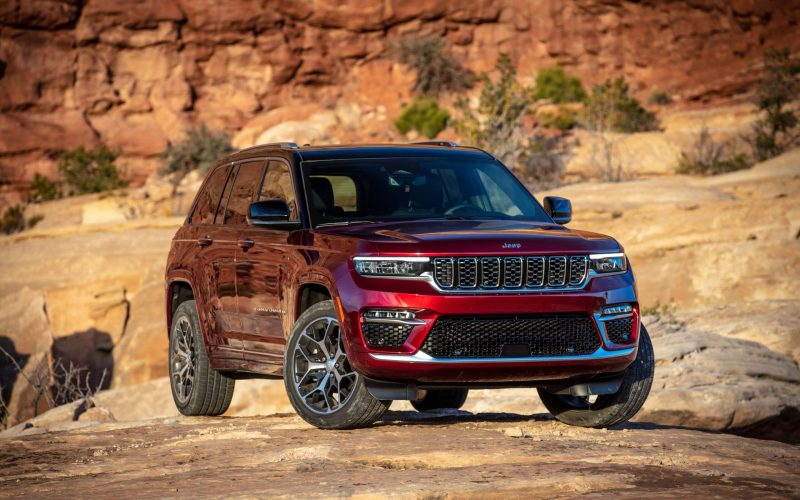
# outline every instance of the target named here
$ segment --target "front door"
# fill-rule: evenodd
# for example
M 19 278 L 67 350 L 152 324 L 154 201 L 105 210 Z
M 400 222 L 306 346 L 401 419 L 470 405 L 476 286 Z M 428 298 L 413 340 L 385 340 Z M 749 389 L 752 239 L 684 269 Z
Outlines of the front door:
M 237 257 L 237 282 L 238 308 L 246 335 L 244 357 L 255 364 L 259 371 L 272 371 L 270 366 L 258 367 L 260 364 L 271 365 L 275 368 L 281 366 L 285 342 L 284 331 L 285 317 L 289 309 L 283 283 L 287 279 L 286 271 L 287 256 L 291 250 L 290 237 L 293 231 L 259 226 L 247 226 L 242 229 Z M 270 160 L 257 200 L 282 199 L 290 207 L 292 220 L 299 220 L 291 176 L 288 164 L 278 160 Z

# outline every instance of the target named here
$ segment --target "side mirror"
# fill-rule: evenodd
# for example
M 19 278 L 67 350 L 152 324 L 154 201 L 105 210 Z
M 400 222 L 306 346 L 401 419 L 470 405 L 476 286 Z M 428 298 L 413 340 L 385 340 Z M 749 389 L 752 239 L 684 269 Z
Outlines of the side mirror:
M 557 224 L 564 225 L 571 221 L 572 211 L 571 203 L 568 199 L 559 197 L 544 197 L 544 208 L 545 210 Z
M 291 212 L 286 202 L 278 199 L 260 201 L 250 204 L 248 211 L 247 223 L 251 225 L 273 226 L 278 227 L 295 228 L 300 226 L 300 221 L 294 221 L 290 220 Z

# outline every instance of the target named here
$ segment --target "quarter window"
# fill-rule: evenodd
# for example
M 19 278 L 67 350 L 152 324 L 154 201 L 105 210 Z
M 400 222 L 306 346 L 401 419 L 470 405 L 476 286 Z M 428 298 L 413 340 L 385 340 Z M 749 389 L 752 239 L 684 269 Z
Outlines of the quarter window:
M 229 164 L 225 166 L 218 168 L 211 173 L 209 178 L 198 198 L 198 200 L 189 223 L 198 224 L 213 224 L 216 211 L 223 191 L 231 169 Z

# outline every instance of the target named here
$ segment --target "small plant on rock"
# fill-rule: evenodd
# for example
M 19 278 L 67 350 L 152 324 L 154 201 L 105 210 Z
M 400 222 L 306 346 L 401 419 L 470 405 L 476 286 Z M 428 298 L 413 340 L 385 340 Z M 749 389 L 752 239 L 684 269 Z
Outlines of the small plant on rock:
M 188 130 L 184 139 L 169 146 L 162 158 L 163 165 L 162 174 L 176 174 L 175 179 L 177 183 L 189 172 L 198 168 L 206 172 L 216 159 L 233 151 L 229 136 L 224 132 L 212 132 L 203 124 L 196 128 L 192 128 Z
M 416 70 L 417 74 L 415 90 L 420 95 L 434 97 L 445 91 L 460 91 L 472 86 L 474 79 L 472 73 L 465 69 L 458 60 L 447 50 L 443 39 L 435 36 L 408 36 L 399 40 L 395 45 L 394 50 L 400 62 Z
M 415 130 L 427 137 L 431 139 L 435 138 L 440 132 L 446 128 L 449 117 L 449 112 L 445 109 L 439 107 L 437 102 L 431 99 L 414 99 L 411 105 L 407 106 L 399 117 L 394 123 L 396 127 L 401 133 L 405 134 L 412 130 Z
M 455 127 L 466 143 L 487 150 L 512 169 L 523 174 L 538 190 L 556 185 L 560 182 L 563 169 L 563 154 L 557 140 L 548 138 L 539 132 L 527 133 L 523 126 L 522 120 L 529 109 L 532 93 L 530 89 L 523 86 L 518 82 L 515 69 L 508 54 L 501 54 L 496 63 L 496 68 L 500 75 L 495 83 L 485 74 L 481 76 L 483 84 L 477 109 L 473 108 L 465 98 L 459 98 L 454 104 L 461 114 L 461 119 L 456 122 Z
M 580 102 L 585 100 L 587 96 L 582 84 L 579 78 L 567 75 L 559 64 L 554 67 L 542 69 L 537 73 L 536 81 L 533 98 L 537 100 L 547 99 L 555 103 L 561 103 Z
M 0 232 L 4 234 L 11 234 L 23 231 L 27 229 L 32 229 L 45 217 L 41 215 L 35 215 L 29 218 L 25 217 L 25 207 L 21 205 L 13 205 L 6 208 L 0 220 Z
M 629 95 L 629 87 L 622 76 L 615 79 L 608 79 L 603 83 L 595 86 L 587 101 L 584 116 L 584 124 L 588 130 L 600 132 L 616 132 L 629 133 L 656 130 L 658 125 L 655 114 L 644 109 L 637 99 Z
M 677 173 L 707 175 L 714 175 L 744 169 L 750 166 L 746 155 L 737 151 L 734 145 L 730 142 L 717 142 L 711 136 L 707 128 L 703 127 L 698 135 L 694 144 L 690 150 L 682 152 L 677 169 Z
M 39 173 L 35 173 L 31 185 L 31 192 L 30 197 L 32 202 L 40 202 L 49 201 L 61 198 L 62 194 L 59 184 L 51 180 Z
M 790 107 L 792 102 L 797 99 L 798 91 L 797 77 L 800 72 L 800 61 L 792 58 L 788 49 L 770 51 L 764 55 L 765 75 L 758 86 L 757 95 L 757 103 L 761 116 L 755 123 L 750 134 L 744 139 L 750 144 L 755 161 L 763 161 L 779 155 L 800 142 L 800 133 L 798 117 L 794 110 Z
M 121 172 L 115 163 L 121 152 L 117 150 L 111 150 L 104 145 L 92 150 L 88 150 L 81 144 L 75 149 L 63 152 L 59 157 L 58 168 L 69 188 L 69 195 L 77 195 L 102 192 L 126 187 L 128 183 L 121 176 Z

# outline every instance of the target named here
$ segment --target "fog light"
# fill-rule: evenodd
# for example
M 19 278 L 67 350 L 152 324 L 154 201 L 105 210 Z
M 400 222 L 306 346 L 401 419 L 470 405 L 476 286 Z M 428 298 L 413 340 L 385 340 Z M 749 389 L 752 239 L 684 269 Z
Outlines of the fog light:
M 395 320 L 413 320 L 417 318 L 413 311 L 403 310 L 385 310 L 375 309 L 373 310 L 368 310 L 363 313 L 363 317 L 365 321 Z
M 631 313 L 633 309 L 630 304 L 621 304 L 619 305 L 607 306 L 602 309 L 602 315 L 617 315 L 622 314 Z

